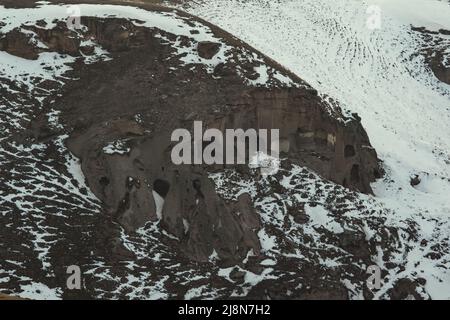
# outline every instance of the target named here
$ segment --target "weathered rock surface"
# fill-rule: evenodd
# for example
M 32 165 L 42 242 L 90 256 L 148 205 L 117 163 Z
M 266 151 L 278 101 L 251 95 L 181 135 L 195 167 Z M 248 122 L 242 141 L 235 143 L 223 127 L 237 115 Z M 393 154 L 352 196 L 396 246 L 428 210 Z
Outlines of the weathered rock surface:
M 322 101 L 316 91 L 288 71 L 222 31 L 212 27 L 218 40 L 199 44 L 189 36 L 175 36 L 163 30 L 139 27 L 139 23 L 117 18 L 99 19 L 83 17 L 82 22 L 88 28 L 80 34 L 66 30 L 63 23 L 50 30 L 40 30 L 39 25 L 27 27 L 45 47 L 35 48 L 31 42 L 23 41 L 22 58 L 30 53 L 57 52 L 76 58 L 62 91 L 42 99 L 42 108 L 28 109 L 22 120 L 26 129 L 14 131 L 2 149 L 4 182 L 0 187 L 11 201 L 0 205 L 14 212 L 5 218 L 6 232 L 0 233 L 0 244 L 8 242 L 10 261 L 24 260 L 34 250 L 45 253 L 55 277 L 49 277 L 37 258 L 29 259 L 22 274 L 34 269 L 32 279 L 63 290 L 61 296 L 67 298 L 93 297 L 210 298 L 237 296 L 264 299 L 325 299 L 372 298 L 373 294 L 365 287 L 366 276 L 364 267 L 372 264 L 381 246 L 386 263 L 394 255 L 397 244 L 396 230 L 385 231 L 382 211 L 373 213 L 359 197 L 358 192 L 371 193 L 370 182 L 381 174 L 376 155 L 357 115 L 345 118 L 338 108 Z M 193 121 L 203 121 L 204 128 L 231 129 L 280 129 L 282 170 L 266 179 L 246 165 L 173 165 L 170 155 L 173 145 L 169 138 L 174 129 L 185 128 L 192 132 Z M 40 222 L 32 224 L 52 242 L 51 232 L 57 232 L 57 241 L 46 247 L 26 250 L 10 243 L 35 243 L 24 230 L 31 227 L 19 212 L 32 206 L 31 218 Z M 86 288 L 81 292 L 65 291 L 66 265 L 79 264 L 85 272 Z M 113 59 L 88 65 L 83 62 L 84 56 L 95 57 L 100 47 Z M 2 102 L 22 98 L 37 105 L 30 94 L 16 95 L 0 89 Z M 65 146 L 80 160 L 82 175 L 72 163 L 66 170 Z M 17 277 L 8 284 L 8 292 L 20 292 L 22 281 Z M 380 237 L 366 237 L 366 228 L 379 231 Z M 55 82 L 39 83 L 39 88 L 54 89 Z M 23 194 L 24 184 L 31 194 L 15 195 L 15 185 Z M 192 25 L 191 36 L 196 35 L 195 18 L 188 18 Z M 217 44 L 230 46 L 224 57 Z M 332 219 L 334 229 L 319 221 Z M 316 206 L 325 208 L 328 215 L 313 210 Z M 398 263 L 390 266 L 393 273 L 403 266 Z M 403 289 L 392 294 L 403 298 Z M 356 293 L 346 286 L 358 285 Z M 1 262 L 0 268 L 10 267 L 9 263 Z M 86 188 L 78 179 L 87 180 Z M 343 284 L 342 277 L 352 280 Z M 40 230 L 48 222 L 49 229 Z
M 0 40 L 0 50 L 22 58 L 34 60 L 37 59 L 38 53 L 38 48 L 30 44 L 31 40 L 30 36 L 23 33 L 18 30 L 13 30 Z
M 212 42 L 204 41 L 206 42 L 199 42 L 197 48 L 200 57 L 207 59 L 211 59 L 218 53 L 221 46 L 221 44 Z
M 370 183 L 380 176 L 376 153 L 358 119 L 345 119 L 337 110 L 333 110 L 318 97 L 315 91 L 291 74 L 264 57 L 265 62 L 256 62 L 248 56 L 239 62 L 240 50 L 251 50 L 239 44 L 231 53 L 235 57 L 216 67 L 214 71 L 221 78 L 215 78 L 198 64 L 194 73 L 190 67 L 180 65 L 171 45 L 164 44 L 156 35 L 162 33 L 171 40 L 171 35 L 158 30 L 138 27 L 129 21 L 109 18 L 108 23 L 97 19 L 83 18 L 83 24 L 87 26 L 86 39 L 94 39 L 112 54 L 113 61 L 102 63 L 88 69 L 74 69 L 81 81 L 71 83 L 57 105 L 61 106 L 62 118 L 70 136 L 66 145 L 81 160 L 83 172 L 93 193 L 101 200 L 106 211 L 129 232 L 141 227 L 148 221 L 161 220 L 161 226 L 178 239 L 180 247 L 192 260 L 205 261 L 215 252 L 224 264 L 232 264 L 242 260 L 251 249 L 257 255 L 261 247 L 257 235 L 260 225 L 259 218 L 248 196 L 243 195 L 235 202 L 226 201 L 218 196 L 208 176 L 213 171 L 226 169 L 225 165 L 206 166 L 174 165 L 170 157 L 173 144 L 169 138 L 173 130 L 179 128 L 192 130 L 193 120 L 203 121 L 205 128 L 216 128 L 223 132 L 227 129 L 280 129 L 281 156 L 288 157 L 297 163 L 312 169 L 324 177 L 349 188 L 367 193 L 371 192 Z M 81 40 L 61 24 L 50 30 L 34 28 L 38 38 L 49 50 L 72 55 L 79 55 Z M 275 79 L 272 85 L 250 86 L 237 70 L 242 70 L 247 79 L 254 80 L 260 77 L 255 68 L 263 63 L 294 78 L 296 85 L 286 85 Z M 198 56 L 209 60 L 217 54 L 221 43 L 202 42 L 197 44 Z M 167 186 L 163 210 L 159 213 L 152 192 L 162 193 L 155 187 L 159 183 Z M 119 141 L 125 145 L 124 152 L 104 152 L 108 145 Z M 38 140 L 49 133 L 35 131 L 46 127 L 34 124 L 33 135 Z M 193 40 L 182 36 L 182 42 L 188 44 Z M 235 40 L 228 40 L 231 45 L 236 46 Z
M 448 50 L 450 43 L 448 39 L 448 35 L 450 34 L 450 31 L 443 29 L 438 30 L 440 31 L 430 31 L 423 27 L 418 28 L 413 28 L 414 31 L 419 33 L 423 39 L 426 45 L 422 48 L 420 52 L 424 57 L 430 68 L 436 77 L 441 81 L 447 84 L 450 84 L 450 58 Z

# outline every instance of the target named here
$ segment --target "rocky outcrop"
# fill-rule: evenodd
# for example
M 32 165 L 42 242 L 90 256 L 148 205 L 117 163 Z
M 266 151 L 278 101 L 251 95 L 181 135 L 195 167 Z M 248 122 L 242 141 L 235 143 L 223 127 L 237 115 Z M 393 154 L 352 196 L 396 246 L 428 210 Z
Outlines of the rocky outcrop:
M 431 61 L 430 60 L 430 65 L 436 77 L 441 81 L 450 85 L 450 67 L 443 64 L 444 58 L 444 57 L 442 53 L 435 55 Z
M 197 49 L 199 56 L 205 59 L 211 59 L 219 52 L 221 45 L 220 43 L 217 43 L 206 41 L 202 42 L 199 42 L 197 48 Z
M 4 37 L 0 39 L 0 50 L 19 57 L 27 59 L 33 60 L 37 59 L 40 49 L 35 46 L 31 44 L 32 39 L 31 35 L 26 34 L 17 29 L 15 29 L 4 36 Z
M 291 88 L 287 89 L 283 88 L 274 90 L 258 89 L 247 91 L 237 103 L 231 106 L 232 111 L 221 117 L 216 116 L 214 120 L 208 123 L 209 127 L 218 128 L 223 132 L 228 128 L 280 129 L 280 150 L 281 154 L 296 160 L 299 164 L 311 168 L 326 178 L 344 186 L 367 193 L 371 193 L 370 183 L 381 175 L 375 150 L 371 146 L 367 135 L 358 120 L 349 121 L 345 123 L 339 120 L 341 116 L 328 114 L 327 106 L 321 102 L 317 96 L 307 90 Z
M 413 31 L 419 33 L 424 42 L 424 47 L 419 52 L 425 59 L 431 70 L 438 80 L 450 85 L 450 57 L 448 52 L 448 48 L 450 44 L 448 37 L 450 31 L 441 28 L 439 31 L 430 31 L 423 27 L 412 27 Z
M 82 169 L 91 190 L 101 201 L 105 212 L 130 232 L 145 225 L 147 221 L 159 221 L 162 228 L 178 240 L 179 247 L 189 258 L 198 261 L 217 259 L 224 265 L 233 265 L 244 259 L 250 251 L 257 256 L 262 246 L 257 234 L 262 223 L 249 194 L 244 193 L 234 200 L 226 200 L 218 195 L 209 176 L 214 172 L 236 168 L 248 175 L 253 174 L 247 166 L 221 165 L 174 165 L 170 156 L 174 144 L 170 138 L 174 129 L 185 128 L 192 131 L 193 121 L 203 121 L 205 128 L 216 128 L 223 132 L 227 129 L 280 129 L 281 155 L 300 165 L 308 167 L 324 177 L 352 189 L 367 193 L 371 192 L 370 183 L 380 175 L 376 152 L 370 145 L 369 139 L 357 118 L 346 118 L 319 98 L 316 91 L 292 74 L 250 48 L 217 31 L 232 49 L 227 60 L 215 66 L 212 72 L 200 64 L 182 64 L 172 40 L 187 46 L 194 40 L 183 36 L 175 37 L 162 30 L 139 27 L 129 21 L 118 19 L 108 19 L 108 23 L 99 19 L 83 18 L 82 23 L 88 27 L 83 39 L 75 38 L 72 32 L 60 25 L 50 30 L 33 29 L 37 36 L 50 50 L 77 56 L 91 52 L 81 40 L 91 39 L 110 52 L 113 61 L 95 64 L 88 69 L 74 65 L 74 72 L 80 80 L 68 85 L 65 93 L 56 102 L 62 112 L 61 116 L 68 135 L 67 146 L 81 161 Z M 199 57 L 209 60 L 217 54 L 221 43 L 201 42 L 195 46 Z M 51 132 L 38 132 L 47 127 L 33 126 L 30 134 L 35 138 L 51 136 Z M 251 84 L 263 76 L 257 71 L 260 66 L 267 67 L 268 81 L 259 85 Z M 289 84 L 281 81 L 282 77 L 292 80 Z M 160 39 L 162 34 L 170 43 Z M 277 78 L 274 72 L 278 72 L 283 76 Z

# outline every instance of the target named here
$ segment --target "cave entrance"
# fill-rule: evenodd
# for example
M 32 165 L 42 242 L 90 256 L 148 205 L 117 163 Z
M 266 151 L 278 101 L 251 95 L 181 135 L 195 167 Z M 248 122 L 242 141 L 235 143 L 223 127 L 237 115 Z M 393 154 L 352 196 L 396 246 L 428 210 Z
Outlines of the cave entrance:
M 356 184 L 360 182 L 360 172 L 359 165 L 356 164 L 352 166 L 351 171 L 351 182 L 354 184 Z
M 164 198 L 166 197 L 168 193 L 170 188 L 170 184 L 168 181 L 160 179 L 156 179 L 153 184 L 153 190 L 159 194 L 162 198 Z
M 165 199 L 168 193 L 170 188 L 170 184 L 168 181 L 160 179 L 156 179 L 153 184 L 153 190 L 152 192 L 155 205 L 156 213 L 158 219 L 162 219 L 162 215 Z
M 356 153 L 355 149 L 353 145 L 346 145 L 344 150 L 344 154 L 345 158 L 348 158 L 353 157 L 357 154 Z

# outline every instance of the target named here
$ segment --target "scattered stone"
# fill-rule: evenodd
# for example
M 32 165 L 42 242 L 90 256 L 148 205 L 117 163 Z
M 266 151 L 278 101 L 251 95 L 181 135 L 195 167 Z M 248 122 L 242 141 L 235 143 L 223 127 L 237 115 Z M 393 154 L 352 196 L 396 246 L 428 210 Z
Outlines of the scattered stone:
M 222 45 L 220 43 L 216 43 L 207 41 L 203 42 L 199 42 L 198 45 L 197 49 L 199 56 L 205 59 L 212 59 L 219 51 Z
M 421 179 L 420 179 L 419 175 L 415 174 L 417 175 L 414 175 L 414 176 L 410 178 L 410 184 L 413 188 L 414 187 L 420 184 L 421 183 Z

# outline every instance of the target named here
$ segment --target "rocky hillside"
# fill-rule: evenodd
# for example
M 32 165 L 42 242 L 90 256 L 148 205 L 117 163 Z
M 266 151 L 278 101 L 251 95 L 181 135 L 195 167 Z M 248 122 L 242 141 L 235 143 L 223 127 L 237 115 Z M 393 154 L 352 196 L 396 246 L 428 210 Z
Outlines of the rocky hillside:
M 22 11 L 12 1 L 0 1 L 0 59 L 0 144 L 1 179 L 0 184 L 0 292 L 28 298 L 48 299 L 69 298 L 179 299 L 240 297 L 270 299 L 389 299 L 444 297 L 438 291 L 447 284 L 448 246 L 448 218 L 432 217 L 419 210 L 407 216 L 379 198 L 380 183 L 396 186 L 391 164 L 381 146 L 383 165 L 370 141 L 374 126 L 369 122 L 369 136 L 364 129 L 367 119 L 355 113 L 365 109 L 348 110 L 347 103 L 357 95 L 349 89 L 345 98 L 328 90 L 313 77 L 244 34 L 236 34 L 262 50 L 261 52 L 208 22 L 184 12 L 150 4 L 119 5 L 120 1 L 103 4 L 80 4 L 81 25 L 71 29 L 67 22 L 69 5 L 29 1 L 21 3 Z M 171 133 L 180 127 L 193 131 L 194 121 L 202 121 L 206 129 L 280 129 L 281 168 L 275 175 L 263 176 L 258 169 L 247 165 L 173 165 Z M 66 286 L 67 266 L 79 265 L 83 273 L 83 290 L 69 290 Z M 383 286 L 374 292 L 367 287 L 367 266 L 377 265 L 382 270 Z M 220 10 L 212 14 L 205 3 L 189 3 L 186 9 L 220 25 Z M 402 176 L 409 181 L 407 188 L 418 189 L 424 187 L 424 174 Z M 253 4 L 235 3 L 230 8 L 247 8 Z M 278 62 L 290 67 L 298 75 L 281 66 Z M 309 60 L 308 67 L 318 66 Z
M 419 233 L 396 260 L 402 267 L 390 269 L 391 279 L 398 277 L 416 279 L 423 274 L 427 280 L 426 289 L 432 298 L 448 298 L 448 274 L 446 270 L 448 263 L 448 225 L 450 206 L 448 195 L 450 191 L 449 143 L 450 89 L 446 76 L 450 70 L 448 37 L 450 9 L 448 1 L 421 0 L 337 1 L 267 1 L 263 0 L 245 1 L 190 1 L 184 8 L 190 12 L 218 25 L 254 46 L 296 73 L 318 90 L 319 96 L 329 96 L 340 102 L 343 112 L 358 113 L 371 141 L 383 163 L 386 175 L 372 185 L 376 201 L 395 213 L 386 224 L 396 226 L 410 220 Z M 439 252 L 439 257 L 429 260 L 428 243 Z M 432 244 L 439 237 L 443 246 Z M 395 281 L 390 281 L 381 294 Z M 272 32 L 264 31 L 269 24 Z

